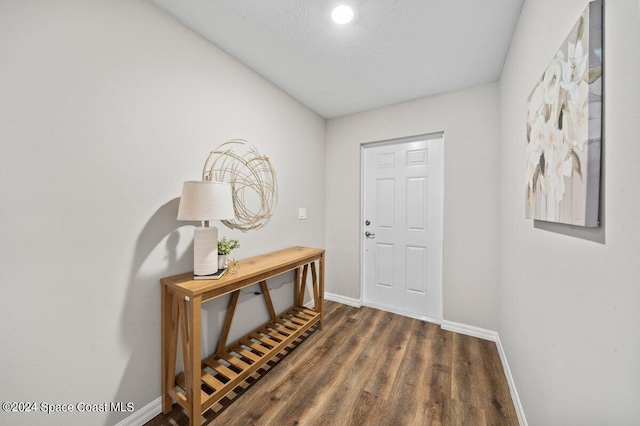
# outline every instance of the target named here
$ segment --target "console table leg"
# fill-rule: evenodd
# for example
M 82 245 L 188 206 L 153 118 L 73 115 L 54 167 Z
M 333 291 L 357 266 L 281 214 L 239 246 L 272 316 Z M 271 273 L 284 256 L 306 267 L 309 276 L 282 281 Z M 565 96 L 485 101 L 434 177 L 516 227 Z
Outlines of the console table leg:
M 324 252 L 320 255 L 319 264 L 319 306 L 315 309 L 320 313 L 319 328 L 321 331 L 323 327 L 324 311 L 324 287 L 325 265 L 325 256 Z
M 306 284 L 308 268 L 309 264 L 305 264 L 303 267 L 302 272 L 302 276 L 300 285 L 299 300 L 296 301 L 297 305 L 301 307 L 304 306 L 304 300 L 306 288 Z
M 317 274 L 316 269 L 315 262 L 310 263 L 312 282 L 312 286 L 314 305 L 314 309 L 318 312 L 320 312 L 319 307 L 320 306 L 319 299 L 319 286 Z
M 266 281 L 261 281 L 260 284 L 270 315 L 272 321 L 276 321 L 276 314 L 273 305 L 268 286 Z
M 223 326 L 219 340 L 217 350 L 217 352 L 221 352 L 225 347 L 235 310 L 239 296 L 241 290 L 237 290 L 232 293 L 228 308 L 224 326 Z
M 294 271 L 294 298 L 293 300 L 294 306 L 297 305 L 300 295 L 299 297 L 300 291 L 300 269 L 298 266 Z
M 177 303 L 177 299 L 171 294 L 166 286 L 162 287 L 162 305 L 161 309 L 162 313 L 162 336 L 161 334 L 162 343 L 162 410 L 164 414 L 168 413 L 171 409 L 172 405 L 172 399 L 168 393 L 170 384 L 174 379 L 171 375 L 171 371 L 175 369 L 175 357 L 177 341 Z M 173 364 L 171 358 L 173 353 Z
M 202 422 L 201 389 L 201 308 L 202 296 L 195 296 L 190 301 L 188 312 L 189 340 L 188 348 L 190 360 L 189 359 L 190 369 L 189 373 L 191 378 L 188 391 L 189 417 L 191 426 L 196 425 L 201 425 Z

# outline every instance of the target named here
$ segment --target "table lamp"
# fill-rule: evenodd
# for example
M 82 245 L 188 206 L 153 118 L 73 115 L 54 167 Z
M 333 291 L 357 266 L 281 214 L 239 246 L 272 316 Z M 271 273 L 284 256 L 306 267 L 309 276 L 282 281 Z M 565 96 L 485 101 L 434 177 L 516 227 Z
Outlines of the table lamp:
M 201 279 L 212 278 L 218 271 L 218 253 L 217 249 L 218 237 L 218 228 L 209 226 L 209 220 L 229 220 L 235 217 L 233 206 L 230 183 L 211 181 L 186 181 L 183 185 L 178 211 L 177 220 L 186 221 L 202 221 L 204 226 L 196 227 L 194 231 L 194 279 Z

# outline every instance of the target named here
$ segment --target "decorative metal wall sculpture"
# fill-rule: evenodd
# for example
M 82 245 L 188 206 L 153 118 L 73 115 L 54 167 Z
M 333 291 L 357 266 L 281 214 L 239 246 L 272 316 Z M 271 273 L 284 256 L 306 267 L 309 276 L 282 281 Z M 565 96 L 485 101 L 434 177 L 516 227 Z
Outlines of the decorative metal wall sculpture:
M 259 229 L 267 225 L 272 217 L 278 197 L 276 174 L 268 157 L 262 154 L 253 146 L 248 146 L 245 140 L 239 139 L 233 139 L 222 144 L 210 152 L 203 169 L 202 179 L 229 182 L 232 188 L 232 195 L 236 219 L 221 221 L 230 228 L 244 231 Z

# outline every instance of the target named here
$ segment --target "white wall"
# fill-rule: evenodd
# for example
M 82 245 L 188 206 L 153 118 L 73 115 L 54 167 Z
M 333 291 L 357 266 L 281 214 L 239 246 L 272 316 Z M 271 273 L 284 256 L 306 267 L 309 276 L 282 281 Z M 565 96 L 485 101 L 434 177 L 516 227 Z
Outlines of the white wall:
M 499 156 L 498 85 L 492 84 L 386 107 L 330 120 L 327 125 L 326 169 L 326 232 L 327 270 L 326 291 L 350 298 L 360 299 L 360 146 L 364 143 L 444 131 L 445 156 L 443 279 L 444 316 L 446 320 L 464 323 L 493 330 L 497 325 L 497 271 Z
M 242 246 L 233 256 L 242 258 L 297 244 L 322 247 L 324 238 L 324 153 L 325 121 L 146 1 L 121 0 L 84 1 L 64 0 L 53 2 L 31 1 L 0 1 L 0 283 L 2 294 L 0 298 L 0 401 L 30 401 L 56 403 L 134 402 L 137 409 L 160 396 L 160 278 L 192 269 L 192 226 L 175 220 L 182 180 L 198 179 L 208 152 L 226 139 L 244 137 L 269 156 L 277 172 L 281 197 L 274 218 L 265 229 L 242 234 L 219 226 L 220 234 L 241 239 Z M 114 424 L 128 413 L 14 414 L 0 413 L 0 424 Z M 242 295 L 234 328 L 251 327 L 266 320 L 264 302 L 258 297 Z M 224 300 L 212 303 L 205 316 L 210 333 L 208 341 L 215 341 L 219 320 L 226 306 Z M 276 292 L 276 306 L 286 304 L 291 284 Z M 297 221 L 297 207 L 307 207 L 308 220 Z
M 501 106 L 501 184 L 500 315 L 499 332 L 529 424 L 534 425 L 628 425 L 640 423 L 640 261 L 640 166 L 640 83 L 640 3 L 636 0 L 605 0 L 604 45 L 603 225 L 599 230 L 587 231 L 566 226 L 534 226 L 533 221 L 524 219 L 524 177 L 526 105 L 530 91 L 587 4 L 584 0 L 534 0 L 525 3 L 500 82 Z

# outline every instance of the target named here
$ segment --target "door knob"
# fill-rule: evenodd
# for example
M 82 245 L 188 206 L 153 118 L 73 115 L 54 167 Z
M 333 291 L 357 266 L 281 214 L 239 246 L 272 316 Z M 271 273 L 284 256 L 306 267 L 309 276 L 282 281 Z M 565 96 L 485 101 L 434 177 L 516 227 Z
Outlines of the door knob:
M 368 220 L 365 221 L 365 226 L 368 226 L 372 223 Z
M 375 238 L 375 234 L 372 233 L 368 231 L 366 232 L 365 233 L 366 238 L 372 239 Z

